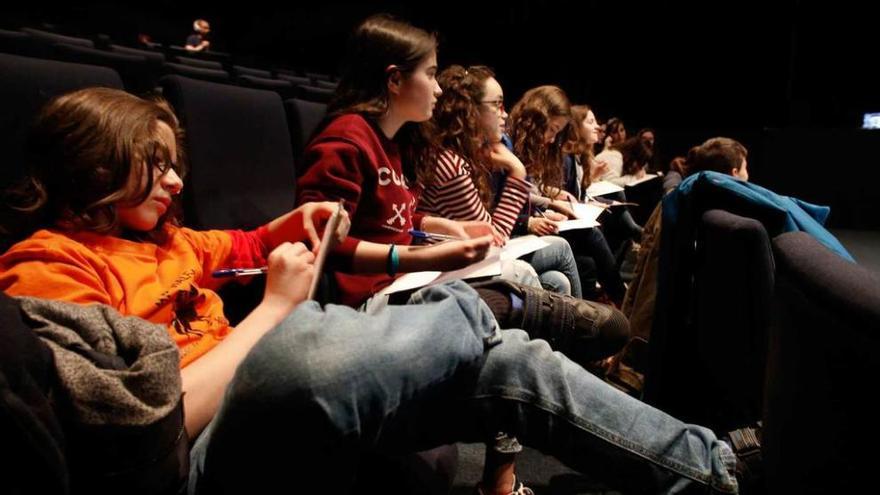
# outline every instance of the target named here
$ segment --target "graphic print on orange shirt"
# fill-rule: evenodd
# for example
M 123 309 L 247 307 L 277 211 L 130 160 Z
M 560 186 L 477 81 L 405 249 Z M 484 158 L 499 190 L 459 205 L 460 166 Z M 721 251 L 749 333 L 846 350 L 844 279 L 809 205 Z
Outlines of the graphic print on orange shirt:
M 199 316 L 197 312 L 197 307 L 205 301 L 205 295 L 200 293 L 194 285 L 190 285 L 189 290 L 180 290 L 175 294 L 172 305 L 173 319 L 172 323 L 175 329 L 179 334 L 195 334 L 199 336 L 204 335 L 203 331 L 192 328 L 192 323 L 209 321 L 209 318 Z

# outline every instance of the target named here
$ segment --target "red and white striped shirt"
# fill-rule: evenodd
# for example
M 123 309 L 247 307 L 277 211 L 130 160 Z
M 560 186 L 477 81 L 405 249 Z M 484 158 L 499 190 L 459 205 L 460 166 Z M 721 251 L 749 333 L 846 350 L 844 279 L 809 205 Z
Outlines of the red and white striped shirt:
M 429 215 L 462 221 L 488 221 L 506 237 L 509 237 L 521 209 L 528 200 L 530 186 L 528 182 L 522 179 L 507 177 L 502 190 L 499 201 L 490 214 L 480 198 L 480 194 L 471 175 L 471 165 L 458 154 L 450 150 L 446 150 L 439 157 L 433 183 L 425 188 L 419 200 L 417 210 Z

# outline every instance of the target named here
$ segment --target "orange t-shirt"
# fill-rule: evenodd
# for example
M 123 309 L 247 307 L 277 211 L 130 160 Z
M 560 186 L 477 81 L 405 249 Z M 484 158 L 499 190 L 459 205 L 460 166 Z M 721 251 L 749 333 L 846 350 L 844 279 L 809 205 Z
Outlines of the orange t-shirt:
M 0 257 L 0 289 L 12 296 L 30 296 L 84 304 L 97 303 L 109 305 L 124 315 L 137 316 L 149 321 L 167 326 L 181 353 L 181 368 L 186 366 L 218 344 L 232 329 L 223 312 L 223 302 L 215 291 L 227 279 L 213 279 L 210 274 L 215 270 L 228 267 L 251 268 L 265 262 L 265 249 L 256 234 L 237 231 L 197 231 L 169 226 L 168 240 L 161 246 L 147 242 L 139 242 L 87 232 L 63 232 L 51 230 L 39 230 L 27 239 L 16 244 Z

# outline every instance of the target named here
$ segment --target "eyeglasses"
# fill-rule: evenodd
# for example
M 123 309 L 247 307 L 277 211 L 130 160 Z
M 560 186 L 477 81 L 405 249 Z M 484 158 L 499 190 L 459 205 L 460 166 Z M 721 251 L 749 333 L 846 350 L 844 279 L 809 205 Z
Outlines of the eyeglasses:
M 498 112 L 502 113 L 505 111 L 504 104 L 504 99 L 497 99 L 495 100 L 485 100 L 480 102 L 480 103 L 489 105 Z
M 157 171 L 159 176 L 163 176 L 170 170 L 174 170 L 179 176 L 180 170 L 177 163 L 171 163 L 167 161 L 163 160 L 159 160 L 153 163 L 153 168 Z

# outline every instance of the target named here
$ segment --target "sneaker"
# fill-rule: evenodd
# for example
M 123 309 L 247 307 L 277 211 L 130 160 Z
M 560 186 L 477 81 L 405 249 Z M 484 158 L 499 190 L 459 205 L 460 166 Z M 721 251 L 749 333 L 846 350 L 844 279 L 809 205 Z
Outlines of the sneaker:
M 472 284 L 475 289 L 486 289 L 509 295 L 514 294 L 523 301 L 521 309 L 512 311 L 506 321 L 498 321 L 502 328 L 522 328 L 533 338 L 547 340 L 553 349 L 561 352 L 574 361 L 584 366 L 615 354 L 625 345 L 629 337 L 629 322 L 620 311 L 609 306 L 526 286 L 501 279 L 493 279 Z
M 534 495 L 534 491 L 526 486 L 516 478 L 515 479 L 512 488 L 508 495 Z M 482 489 L 482 484 L 478 483 L 475 487 L 474 495 L 485 495 Z
M 761 448 L 761 421 L 754 426 L 741 428 L 730 432 L 720 438 L 730 445 L 736 456 L 735 476 L 739 485 L 739 494 L 763 493 L 764 470 Z

